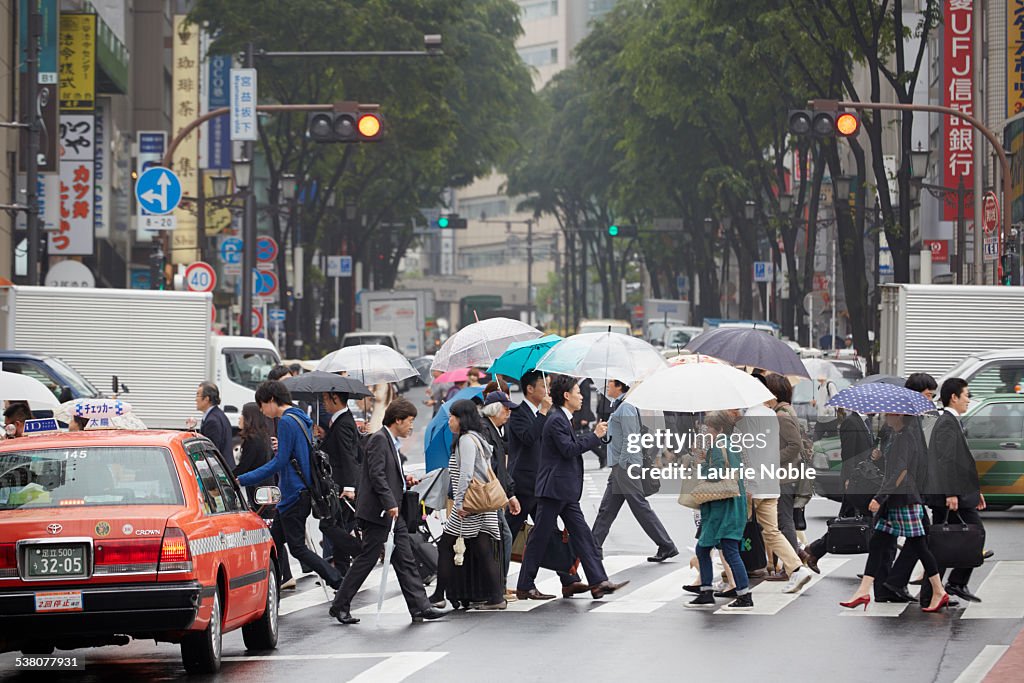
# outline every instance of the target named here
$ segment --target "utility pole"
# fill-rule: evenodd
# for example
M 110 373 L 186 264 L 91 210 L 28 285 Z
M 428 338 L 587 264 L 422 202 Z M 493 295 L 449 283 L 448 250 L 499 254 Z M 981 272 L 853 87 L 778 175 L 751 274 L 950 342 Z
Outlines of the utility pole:
M 240 330 L 241 336 L 252 336 L 253 273 L 256 265 L 256 227 L 257 213 L 255 189 L 255 159 L 254 142 L 244 141 L 242 157 L 253 165 L 252 176 L 245 194 L 242 233 L 243 246 L 242 263 Z M 251 42 L 247 46 L 245 54 L 245 68 L 254 68 L 254 48 Z
M 527 304 L 528 324 L 534 325 L 534 307 L 533 284 L 533 265 L 534 261 L 533 252 L 533 219 L 526 219 L 527 231 Z
M 38 95 L 40 41 L 42 30 L 42 18 L 37 0 L 29 1 L 28 32 L 29 38 L 26 58 L 27 72 L 26 91 L 23 95 L 27 103 L 28 119 L 27 149 L 25 158 L 27 211 L 26 220 L 28 246 L 27 251 L 27 280 L 29 285 L 40 285 L 40 220 L 38 200 L 38 168 L 40 125 L 36 102 Z

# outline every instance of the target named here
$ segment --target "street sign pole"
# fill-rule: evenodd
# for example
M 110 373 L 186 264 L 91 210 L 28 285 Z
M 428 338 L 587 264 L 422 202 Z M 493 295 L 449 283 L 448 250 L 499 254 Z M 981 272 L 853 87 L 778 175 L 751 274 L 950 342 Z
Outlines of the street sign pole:
M 37 109 L 39 63 L 41 50 L 40 43 L 43 21 L 38 2 L 29 2 L 28 29 L 28 45 L 26 59 L 27 71 L 26 90 L 24 96 L 29 104 L 27 108 L 29 115 L 25 164 L 26 174 L 26 200 L 27 210 L 26 221 L 28 246 L 27 253 L 28 285 L 40 285 L 40 221 L 38 195 L 38 161 L 40 142 L 40 119 Z
M 241 307 L 244 313 L 241 317 L 241 336 L 252 336 L 251 316 L 253 292 L 252 272 L 256 265 L 256 201 L 254 181 L 251 177 L 250 182 L 245 195 L 243 224 L 242 231 L 243 247 L 241 293 Z M 254 163 L 254 143 L 248 140 L 243 143 L 243 158 L 250 163 Z M 254 45 L 250 42 L 247 46 L 245 54 L 245 68 L 254 68 Z

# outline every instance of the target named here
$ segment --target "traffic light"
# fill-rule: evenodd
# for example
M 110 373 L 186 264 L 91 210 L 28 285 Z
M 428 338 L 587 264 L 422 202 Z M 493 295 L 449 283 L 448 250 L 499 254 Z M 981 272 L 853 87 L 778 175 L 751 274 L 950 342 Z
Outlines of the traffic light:
M 317 143 L 344 143 L 377 142 L 384 136 L 384 122 L 378 110 L 378 105 L 369 105 L 352 102 L 343 102 L 335 105 L 334 112 L 317 112 L 309 115 L 307 122 L 307 136 Z
M 1005 286 L 1021 286 L 1021 267 L 1020 254 L 1018 250 L 1016 242 L 1017 236 L 1013 234 L 1006 244 L 1006 250 L 1002 256 L 1002 284 Z
M 165 254 L 160 243 L 154 240 L 152 250 L 149 256 L 150 290 L 163 290 L 166 288 L 165 281 L 165 267 L 166 263 Z
M 819 138 L 842 137 L 852 137 L 858 135 L 860 128 L 860 120 L 858 114 L 851 112 L 841 112 L 834 108 L 811 110 L 790 110 L 788 120 L 789 132 L 796 136 L 812 135 Z
M 458 214 L 443 214 L 436 220 L 436 227 L 439 229 L 467 229 L 468 225 L 467 219 L 459 216 Z
M 638 235 L 637 226 L 629 224 L 613 224 L 607 227 L 607 234 L 611 237 L 637 237 Z

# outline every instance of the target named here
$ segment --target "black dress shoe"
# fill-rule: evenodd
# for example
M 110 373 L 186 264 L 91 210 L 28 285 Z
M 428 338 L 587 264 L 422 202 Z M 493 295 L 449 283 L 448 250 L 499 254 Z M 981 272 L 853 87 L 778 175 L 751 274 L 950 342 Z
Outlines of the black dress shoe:
M 535 588 L 528 590 L 516 590 L 516 596 L 518 600 L 549 600 L 555 598 L 555 595 L 543 594 L 541 593 Z
M 945 586 L 946 592 L 950 594 L 971 602 L 981 603 L 982 601 L 979 597 L 972 593 L 970 591 L 966 585 L 947 584 Z
M 438 619 L 444 616 L 447 612 L 436 609 L 432 607 L 422 611 L 412 614 L 412 623 L 420 623 L 426 620 L 429 621 Z
M 567 599 L 571 598 L 575 595 L 585 593 L 590 590 L 590 587 L 586 584 L 582 582 L 576 582 L 562 587 L 562 598 Z
M 983 559 L 988 559 L 994 556 L 994 551 L 990 550 L 984 550 L 983 553 Z
M 346 625 L 350 625 L 359 623 L 361 619 L 353 617 L 348 609 L 342 610 L 332 606 L 329 611 L 330 616 L 336 619 L 340 623 Z
M 666 551 L 664 550 L 660 550 L 653 556 L 647 558 L 647 562 L 660 563 L 666 560 L 679 555 L 678 549 L 674 548 Z
M 894 587 L 887 583 L 883 583 L 885 601 L 876 592 L 876 602 L 908 603 L 913 602 L 917 602 L 918 598 L 910 594 L 908 590 L 904 587 Z
M 590 589 L 593 599 L 599 599 L 618 590 L 627 585 L 630 581 L 628 580 L 617 584 L 607 580 L 599 584 L 590 587 Z

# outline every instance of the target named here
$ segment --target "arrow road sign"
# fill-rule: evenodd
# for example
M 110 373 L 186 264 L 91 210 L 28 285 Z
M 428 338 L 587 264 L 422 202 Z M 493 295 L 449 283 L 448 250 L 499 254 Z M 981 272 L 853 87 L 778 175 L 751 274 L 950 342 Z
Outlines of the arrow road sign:
M 182 189 L 180 181 L 173 171 L 162 167 L 153 167 L 142 174 L 137 181 L 135 190 L 137 199 L 142 209 L 151 214 L 162 215 L 172 212 L 179 205 L 182 195 Z
M 275 322 L 284 322 L 286 319 L 286 310 L 279 308 L 271 308 L 268 312 L 268 316 L 270 321 Z

